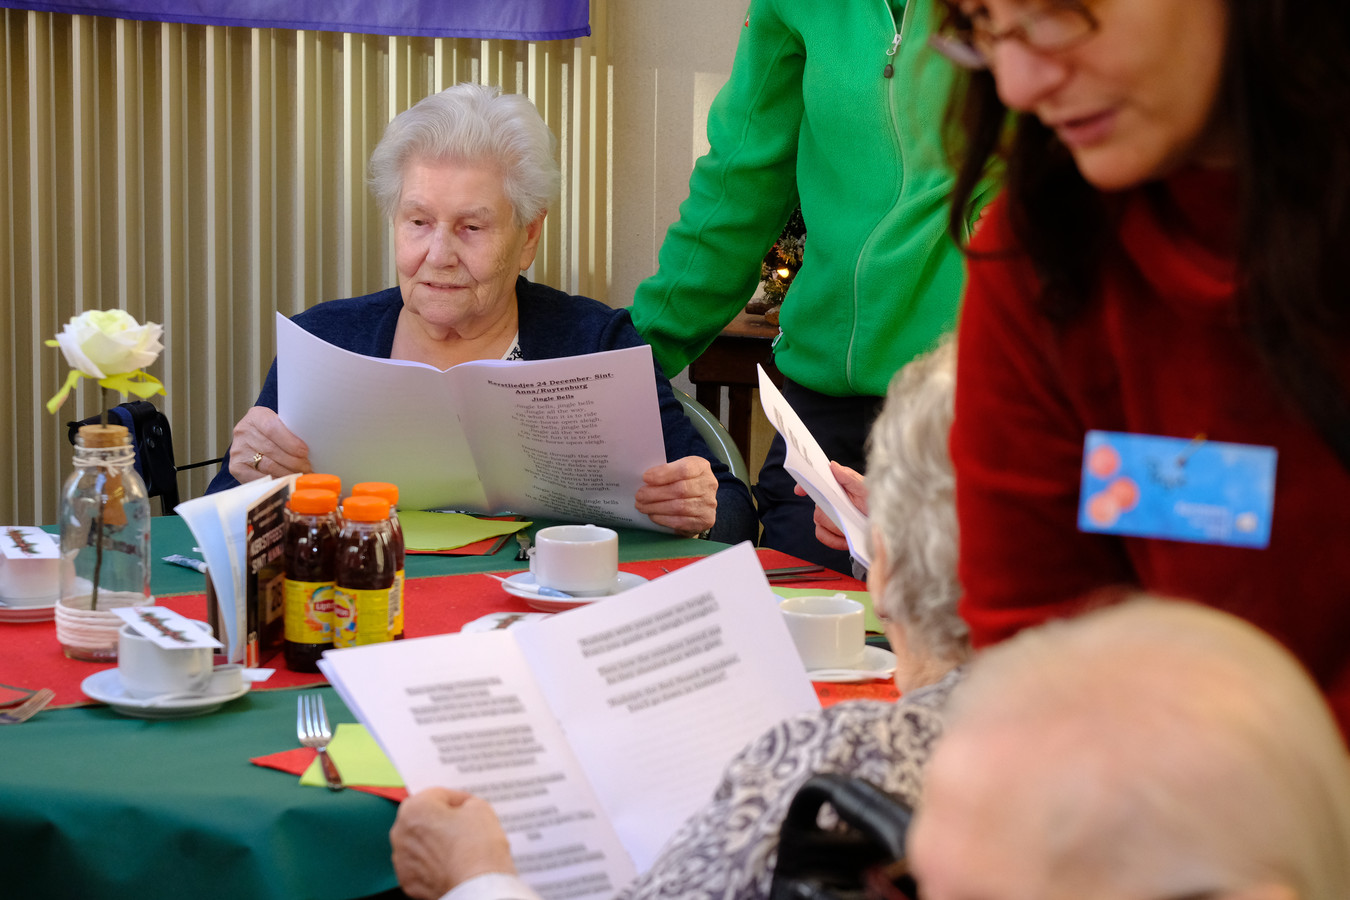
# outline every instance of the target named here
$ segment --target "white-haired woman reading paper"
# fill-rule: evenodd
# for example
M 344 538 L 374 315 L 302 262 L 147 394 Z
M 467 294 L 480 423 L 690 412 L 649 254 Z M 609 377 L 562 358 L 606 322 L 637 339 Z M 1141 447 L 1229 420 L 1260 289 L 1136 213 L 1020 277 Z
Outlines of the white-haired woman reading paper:
M 527 97 L 465 82 L 428 97 L 393 119 L 372 155 L 370 185 L 379 204 L 392 223 L 398 285 L 368 296 L 324 302 L 294 317 L 295 323 L 328 342 L 366 356 L 417 361 L 442 369 L 479 359 L 549 359 L 642 345 L 626 311 L 530 282 L 520 274 L 533 263 L 547 210 L 560 181 L 553 136 Z M 704 533 L 729 543 L 754 538 L 758 526 L 747 488 L 716 459 L 691 424 L 660 369 L 655 373 L 667 462 L 648 469 L 634 499 L 635 508 L 655 523 L 689 536 Z M 308 446 L 276 416 L 277 374 L 274 363 L 256 403 L 234 428 L 228 466 L 210 484 L 214 492 L 257 477 L 310 471 Z

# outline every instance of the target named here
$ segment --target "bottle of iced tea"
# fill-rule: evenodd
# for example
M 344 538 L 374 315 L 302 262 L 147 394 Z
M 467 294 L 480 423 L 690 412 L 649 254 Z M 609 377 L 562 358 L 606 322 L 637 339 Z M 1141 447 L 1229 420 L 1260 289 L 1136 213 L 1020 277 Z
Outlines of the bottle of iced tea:
M 294 490 L 288 501 L 284 543 L 285 593 L 283 654 L 287 667 L 296 671 L 315 672 L 322 653 L 334 646 L 333 609 L 337 567 L 337 494 L 330 490 Z
M 337 568 L 334 610 L 334 646 L 339 648 L 390 641 L 390 601 L 396 575 L 388 501 L 372 496 L 352 496 L 342 506 L 342 524 L 337 543 Z
M 396 580 L 390 603 L 391 607 L 390 633 L 394 640 L 403 640 L 406 604 L 404 590 L 405 584 L 405 547 L 403 533 L 397 512 L 399 492 L 397 485 L 386 482 L 362 482 L 352 486 L 352 496 L 376 496 L 385 499 L 390 505 L 391 536 L 393 544 L 396 563 Z

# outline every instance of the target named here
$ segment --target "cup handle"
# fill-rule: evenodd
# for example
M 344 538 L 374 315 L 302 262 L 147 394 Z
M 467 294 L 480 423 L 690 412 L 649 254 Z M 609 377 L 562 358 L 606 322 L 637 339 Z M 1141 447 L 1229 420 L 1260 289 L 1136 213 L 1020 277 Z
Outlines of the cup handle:
M 528 559 L 528 569 L 532 575 L 536 575 L 536 547 L 532 546 L 524 550 Z

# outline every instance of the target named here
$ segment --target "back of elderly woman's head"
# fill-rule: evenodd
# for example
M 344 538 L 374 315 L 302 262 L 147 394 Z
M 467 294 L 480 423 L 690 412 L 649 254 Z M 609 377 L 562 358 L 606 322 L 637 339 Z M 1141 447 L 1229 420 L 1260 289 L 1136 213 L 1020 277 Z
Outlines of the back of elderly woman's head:
M 560 187 L 560 172 L 554 153 L 557 141 L 527 96 L 502 93 L 498 87 L 463 82 L 428 97 L 396 116 L 386 129 L 370 160 L 370 187 L 383 214 L 392 218 L 400 198 L 408 162 L 455 162 L 478 165 L 493 164 L 501 168 L 505 193 L 513 208 L 517 226 L 522 226 L 546 212 Z
M 1315 684 L 1287 651 L 1250 624 L 1217 610 L 1188 603 L 1141 599 L 1024 633 L 979 655 L 951 703 L 946 734 L 929 767 L 921 813 L 911 833 L 910 859 L 929 900 L 978 895 L 993 900 L 1070 898 L 1271 898 L 1341 900 L 1350 896 L 1350 760 L 1333 717 Z M 987 868 L 999 868 L 1002 887 L 985 890 L 971 881 Z M 962 872 L 962 858 L 978 853 L 976 872 Z
M 955 609 L 960 592 L 956 572 L 958 546 L 954 499 L 954 476 L 948 450 L 948 435 L 952 423 L 956 356 L 953 338 L 947 338 L 935 349 L 911 361 L 893 377 L 884 405 L 869 434 L 866 481 L 875 557 L 884 558 L 884 583 L 874 603 L 880 616 L 903 626 L 908 653 L 936 660 L 942 669 L 963 661 L 968 653 L 968 630 Z

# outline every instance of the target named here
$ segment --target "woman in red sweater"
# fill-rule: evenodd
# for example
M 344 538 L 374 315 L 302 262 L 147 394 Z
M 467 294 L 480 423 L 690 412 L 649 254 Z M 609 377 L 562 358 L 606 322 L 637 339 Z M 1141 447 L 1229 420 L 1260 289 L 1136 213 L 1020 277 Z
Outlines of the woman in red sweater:
M 1350 723 L 1350 553 L 1337 548 L 1350 534 L 1350 405 L 1346 398 L 1348 305 L 1338 256 L 1350 245 L 1350 10 L 1342 0 L 1052 0 L 940 0 L 948 15 L 938 48 L 971 69 L 953 106 L 961 165 L 951 223 L 964 222 L 976 183 L 995 158 L 1005 167 L 1005 190 L 971 241 L 967 292 L 960 327 L 956 414 L 950 445 L 956 470 L 964 614 L 978 646 L 1050 618 L 1072 614 L 1114 589 L 1138 587 L 1199 600 L 1243 616 L 1283 641 L 1318 679 L 1346 730 Z

